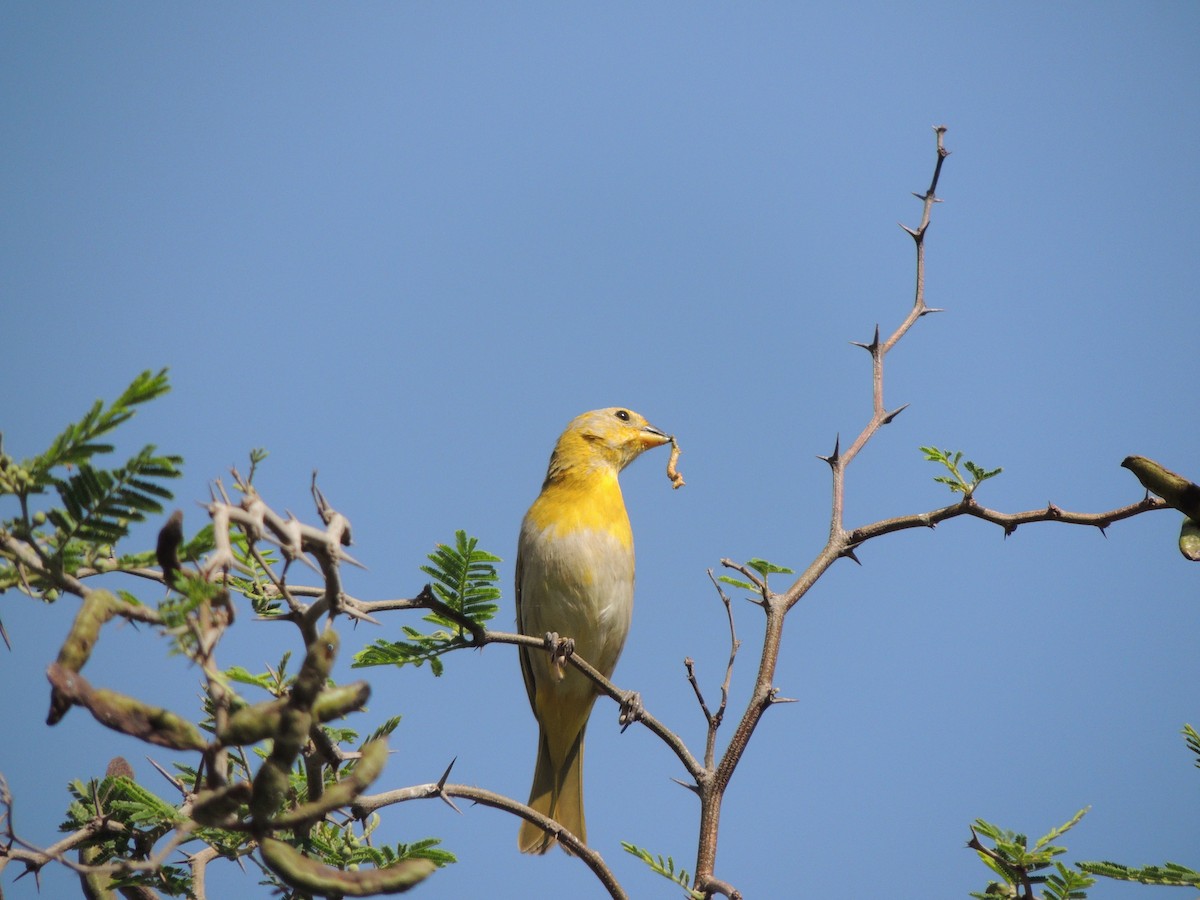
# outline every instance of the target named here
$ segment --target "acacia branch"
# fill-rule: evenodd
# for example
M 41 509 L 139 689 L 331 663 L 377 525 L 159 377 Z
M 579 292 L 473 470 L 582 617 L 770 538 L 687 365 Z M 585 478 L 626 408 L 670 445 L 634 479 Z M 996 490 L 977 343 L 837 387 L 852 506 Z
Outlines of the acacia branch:
M 555 820 L 538 812 L 526 805 L 501 794 L 468 785 L 446 783 L 444 775 L 442 781 L 408 787 L 359 797 L 350 810 L 356 818 L 362 819 L 384 806 L 420 799 L 441 798 L 455 808 L 449 798 L 458 797 L 513 814 L 533 823 L 551 834 L 590 868 L 614 900 L 625 900 L 628 896 L 600 855 Z
M 854 553 L 844 526 L 844 489 L 846 468 L 883 425 L 890 423 L 905 407 L 889 410 L 885 407 L 883 385 L 885 356 L 923 315 L 935 311 L 925 303 L 925 264 L 924 237 L 929 226 L 933 205 L 939 201 L 936 192 L 945 158 L 949 155 L 944 144 L 945 126 L 935 126 L 937 160 L 928 190 L 916 195 L 923 203 L 921 222 L 915 229 L 902 226 L 916 244 L 916 282 L 913 306 L 901 324 L 886 340 L 881 340 L 878 325 L 870 344 L 856 344 L 869 352 L 872 364 L 872 416 L 848 448 L 843 451 L 839 437 L 831 455 L 820 457 L 830 465 L 832 480 L 829 540 L 808 567 L 782 596 L 769 590 L 764 582 L 760 586 L 766 618 L 763 648 L 751 698 L 716 769 L 701 782 L 701 814 L 694 885 L 711 895 L 714 889 L 704 886 L 712 884 L 723 794 L 764 712 L 779 700 L 774 680 L 782 639 L 784 617 L 837 559 Z
M 933 528 L 943 521 L 965 515 L 977 518 L 1003 528 L 1005 536 L 1012 535 L 1020 525 L 1038 522 L 1055 522 L 1063 524 L 1093 526 L 1104 532 L 1111 524 L 1146 512 L 1170 508 L 1166 501 L 1148 496 L 1140 501 L 1107 511 L 1094 513 L 1084 513 L 1067 511 L 1051 503 L 1044 508 L 1013 513 L 1005 513 L 982 506 L 971 495 L 958 503 L 928 512 L 895 517 L 859 527 L 848 533 L 847 540 L 853 547 L 883 535 L 918 527 Z
M 676 755 L 692 777 L 698 779 L 703 776 L 705 769 L 694 757 L 681 738 L 643 708 L 639 708 L 634 718 L 664 742 Z M 573 652 L 565 657 L 569 663 L 596 685 L 600 692 L 623 705 L 629 700 L 630 692 L 621 690 L 580 655 Z M 483 643 L 513 644 L 548 652 L 553 650 L 543 638 L 513 633 L 486 631 Z

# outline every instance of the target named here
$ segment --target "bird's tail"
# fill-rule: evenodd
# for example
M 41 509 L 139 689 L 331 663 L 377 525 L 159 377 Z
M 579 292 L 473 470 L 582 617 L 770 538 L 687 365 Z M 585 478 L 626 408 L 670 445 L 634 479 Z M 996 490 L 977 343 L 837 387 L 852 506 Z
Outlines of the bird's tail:
M 582 729 L 560 769 L 556 770 L 551 757 L 548 741 L 543 730 L 539 736 L 539 751 L 528 806 L 556 821 L 586 844 L 586 829 L 583 805 L 582 773 L 584 734 Z M 545 854 L 555 842 L 554 836 L 529 821 L 522 821 L 518 842 L 522 853 Z

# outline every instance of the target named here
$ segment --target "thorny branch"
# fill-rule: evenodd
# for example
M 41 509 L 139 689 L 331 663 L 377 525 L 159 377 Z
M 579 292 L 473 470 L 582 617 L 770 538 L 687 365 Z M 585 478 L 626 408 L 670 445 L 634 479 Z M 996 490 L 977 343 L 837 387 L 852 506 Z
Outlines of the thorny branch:
M 853 342 L 870 353 L 872 369 L 872 415 L 847 449 L 836 439 L 831 455 L 819 457 L 830 466 L 832 480 L 829 536 L 823 548 L 789 588 L 778 594 L 746 567 L 724 559 L 722 564 L 748 577 L 760 591 L 765 619 L 763 648 L 751 697 L 717 766 L 707 764 L 704 776 L 696 782 L 701 801 L 701 816 L 694 886 L 711 896 L 715 893 L 731 896 L 723 883 L 718 887 L 713 879 L 723 794 L 765 710 L 782 701 L 773 683 L 781 646 L 784 619 L 826 571 L 840 558 L 856 559 L 855 550 L 868 540 L 908 528 L 936 526 L 940 522 L 966 514 L 996 524 L 1010 535 L 1019 525 L 1042 521 L 1094 526 L 1102 531 L 1114 522 L 1167 506 L 1165 502 L 1148 496 L 1137 503 L 1100 513 L 1072 513 L 1049 503 L 1044 509 L 1015 513 L 1005 513 L 983 507 L 968 495 L 962 502 L 925 513 L 898 517 L 847 530 L 844 523 L 845 476 L 849 465 L 883 426 L 889 424 L 907 405 L 887 409 L 884 397 L 884 363 L 887 355 L 922 316 L 941 311 L 925 304 L 925 241 L 934 204 L 942 201 L 936 194 L 944 162 L 949 154 L 944 142 L 946 127 L 936 125 L 936 162 L 928 190 L 915 196 L 922 201 L 921 220 L 916 228 L 901 226 L 914 240 L 916 252 L 914 302 L 906 317 L 891 335 L 882 340 L 878 324 L 869 343 Z
M 499 809 L 532 822 L 550 833 L 589 867 L 614 900 L 623 900 L 628 896 L 600 855 L 557 822 L 526 805 L 501 794 L 464 784 L 447 783 L 449 767 L 439 782 L 413 786 L 360 797 L 350 810 L 355 817 L 362 819 L 383 807 L 413 800 L 439 798 L 458 811 L 451 798 L 456 797 L 470 800 L 477 804 Z

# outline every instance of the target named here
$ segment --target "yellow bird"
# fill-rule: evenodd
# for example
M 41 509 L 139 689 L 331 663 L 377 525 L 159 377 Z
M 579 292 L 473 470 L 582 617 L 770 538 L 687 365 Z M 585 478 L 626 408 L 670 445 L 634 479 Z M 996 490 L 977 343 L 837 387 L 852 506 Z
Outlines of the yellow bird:
M 627 409 L 616 407 L 586 412 L 572 421 L 557 441 L 541 491 L 524 518 L 520 532 L 516 568 L 516 606 L 518 630 L 537 638 L 551 632 L 574 640 L 575 652 L 609 678 L 624 645 L 631 621 L 635 565 L 632 533 L 617 474 L 645 450 L 670 442 L 669 436 L 650 425 L 644 417 Z M 582 785 L 584 733 L 597 693 L 593 684 L 563 660 L 553 661 L 547 652 L 521 647 L 520 662 L 532 709 L 539 724 L 538 757 L 528 805 L 556 820 L 586 843 Z M 551 835 L 526 820 L 519 832 L 519 849 L 527 853 L 545 853 L 554 841 Z

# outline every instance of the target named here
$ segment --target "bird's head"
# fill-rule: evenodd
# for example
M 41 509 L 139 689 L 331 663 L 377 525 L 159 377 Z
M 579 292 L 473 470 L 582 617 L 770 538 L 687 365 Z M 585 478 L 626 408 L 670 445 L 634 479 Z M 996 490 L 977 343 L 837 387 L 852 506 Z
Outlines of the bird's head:
M 547 481 L 563 475 L 584 473 L 603 468 L 617 473 L 646 450 L 668 443 L 672 438 L 652 425 L 642 416 L 624 407 L 612 407 L 588 412 L 575 418 L 559 438 L 551 458 Z

